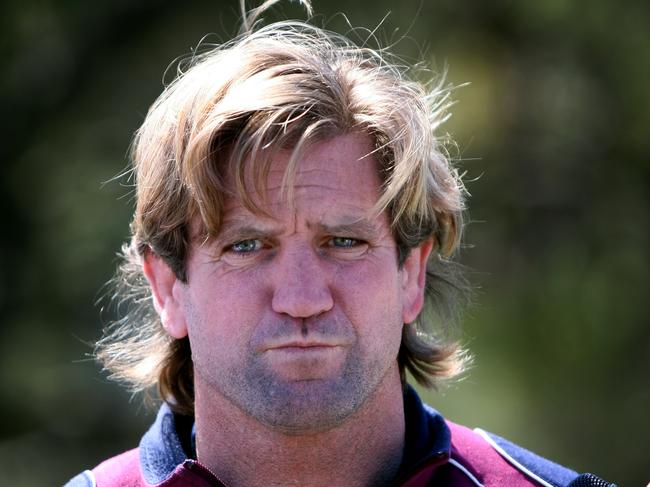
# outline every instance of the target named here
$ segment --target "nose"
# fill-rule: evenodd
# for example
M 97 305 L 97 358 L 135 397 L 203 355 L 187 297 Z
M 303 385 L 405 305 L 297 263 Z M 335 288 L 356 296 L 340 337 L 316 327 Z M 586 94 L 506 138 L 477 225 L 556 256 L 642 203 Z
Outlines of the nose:
M 288 315 L 295 318 L 307 318 L 321 314 L 333 308 L 333 299 L 329 285 L 326 270 L 320 256 L 312 248 L 301 248 L 283 252 L 276 260 L 276 267 L 273 271 L 275 275 L 272 308 L 275 312 Z

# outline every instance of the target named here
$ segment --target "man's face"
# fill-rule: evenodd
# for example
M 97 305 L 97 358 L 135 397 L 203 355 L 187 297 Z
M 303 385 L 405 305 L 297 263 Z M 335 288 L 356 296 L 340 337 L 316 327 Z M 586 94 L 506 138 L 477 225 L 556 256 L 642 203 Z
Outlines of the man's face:
M 152 281 L 163 324 L 176 338 L 188 333 L 191 346 L 197 396 L 219 395 L 264 424 L 294 433 L 321 431 L 337 426 L 358 409 L 384 380 L 399 381 L 397 363 L 403 323 L 413 315 L 413 293 L 421 295 L 418 262 L 398 269 L 396 247 L 386 215 L 373 216 L 370 211 L 378 200 L 380 183 L 375 158 L 366 155 L 373 150 L 368 138 L 357 134 L 336 137 L 315 145 L 302 156 L 297 173 L 293 204 L 288 204 L 280 186 L 289 154 L 281 152 L 273 159 L 267 185 L 268 205 L 264 206 L 272 218 L 253 214 L 234 198 L 226 202 L 222 229 L 218 237 L 206 242 L 194 241 L 187 263 L 187 284 L 174 280 L 167 303 Z M 417 312 L 422 303 L 416 298 Z

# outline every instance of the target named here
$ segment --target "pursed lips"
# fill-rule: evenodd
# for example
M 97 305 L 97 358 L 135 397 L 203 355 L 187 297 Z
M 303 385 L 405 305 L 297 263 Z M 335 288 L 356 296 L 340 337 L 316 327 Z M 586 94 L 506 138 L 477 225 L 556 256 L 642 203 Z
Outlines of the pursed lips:
M 332 340 L 324 341 L 314 341 L 294 340 L 292 341 L 280 341 L 266 344 L 266 345 L 260 348 L 260 353 L 276 351 L 295 352 L 325 351 L 330 349 L 334 349 L 347 346 L 348 342 Z
M 314 342 L 291 342 L 287 343 L 281 344 L 271 346 L 264 349 L 264 351 L 289 351 L 293 350 L 300 351 L 307 351 L 312 350 L 314 351 L 322 349 L 331 349 L 336 348 L 342 346 L 339 344 L 328 343 Z

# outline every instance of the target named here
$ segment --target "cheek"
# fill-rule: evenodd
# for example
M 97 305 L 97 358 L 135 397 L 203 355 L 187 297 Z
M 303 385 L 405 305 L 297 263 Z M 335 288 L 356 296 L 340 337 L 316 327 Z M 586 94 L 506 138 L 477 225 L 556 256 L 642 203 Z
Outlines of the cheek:
M 336 280 L 337 296 L 343 310 L 356 328 L 361 340 L 374 343 L 377 347 L 393 349 L 400 346 L 402 325 L 401 290 L 396 264 L 392 261 L 387 260 L 381 263 L 372 263 L 373 265 L 360 265 L 351 272 L 339 273 Z
M 195 280 L 195 285 L 185 304 L 189 338 L 194 353 L 199 360 L 220 361 L 232 361 L 243 354 L 243 349 L 249 342 L 251 329 L 260 319 L 263 309 L 263 292 L 257 287 L 258 281 L 252 277 L 248 279 L 232 279 L 228 276 L 223 276 L 218 279 Z M 220 284 L 215 286 L 215 281 Z
M 189 299 L 197 310 L 209 318 L 222 320 L 228 322 L 233 323 L 258 310 L 264 298 L 264 285 L 258 272 L 249 272 L 238 270 L 227 272 L 210 272 L 206 269 L 204 273 L 198 274 L 192 284 L 192 289 Z
M 348 302 L 354 302 L 358 306 L 365 308 L 369 306 L 392 307 L 400 300 L 401 290 L 399 273 L 395 262 L 389 258 L 368 260 L 341 266 L 336 270 L 333 281 L 333 285 L 336 289 L 339 297 Z

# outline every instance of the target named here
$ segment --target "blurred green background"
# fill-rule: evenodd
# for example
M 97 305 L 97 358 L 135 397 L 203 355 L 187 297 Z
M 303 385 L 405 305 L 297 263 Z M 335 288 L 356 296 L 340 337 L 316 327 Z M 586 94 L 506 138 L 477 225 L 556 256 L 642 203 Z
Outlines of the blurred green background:
M 378 36 L 383 43 L 397 41 L 394 51 L 407 59 L 423 58 L 455 84 L 472 83 L 455 91 L 454 115 L 446 127 L 456 139 L 471 198 L 466 243 L 462 256 L 479 291 L 464 321 L 465 339 L 476 356 L 476 366 L 465 380 L 438 393 L 427 393 L 428 400 L 453 420 L 491 430 L 580 471 L 591 471 L 625 486 L 650 482 L 650 384 L 650 328 L 648 324 L 648 155 L 650 151 L 650 14 L 647 2 L 542 0 L 533 2 L 448 0 L 414 2 L 313 0 L 320 19 L 334 30 L 347 31 L 341 12 L 345 11 L 353 25 L 373 28 L 392 9 Z M 136 445 L 152 414 L 117 386 L 108 382 L 88 355 L 110 313 L 101 318 L 97 300 L 116 266 L 116 251 L 127 236 L 133 196 L 124 180 L 104 184 L 126 167 L 129 140 L 162 87 L 162 73 L 174 58 L 187 55 L 207 32 L 211 43 L 228 39 L 237 29 L 237 1 L 83 1 L 7 0 L 0 7 L 1 45 L 2 171 L 0 201 L 4 222 L 0 244 L 0 486 L 55 486 L 107 456 Z M 304 16 L 294 4 L 284 10 L 291 16 Z

